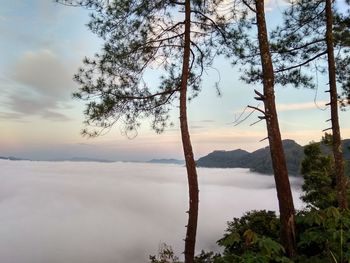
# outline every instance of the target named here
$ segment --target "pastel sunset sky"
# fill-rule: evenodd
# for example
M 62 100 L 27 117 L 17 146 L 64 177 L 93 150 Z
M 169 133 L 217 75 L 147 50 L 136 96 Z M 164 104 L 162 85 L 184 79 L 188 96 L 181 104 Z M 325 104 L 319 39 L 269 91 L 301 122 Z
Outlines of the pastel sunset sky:
M 145 120 L 136 138 L 131 140 L 124 136 L 117 124 L 107 135 L 92 139 L 83 138 L 80 134 L 83 124 L 83 103 L 72 99 L 71 93 L 78 88 L 72 78 L 85 56 L 91 56 L 100 50 L 102 42 L 88 30 L 85 25 L 89 19 L 87 10 L 59 5 L 50 0 L 12 0 L 2 2 L 0 13 L 0 56 L 0 156 L 14 156 L 33 159 L 71 158 L 77 156 L 109 159 L 114 160 L 148 160 L 154 158 L 182 158 L 182 150 L 178 122 L 178 110 L 175 106 L 171 116 L 175 126 L 158 135 L 150 129 L 149 121 Z M 260 86 L 248 85 L 239 80 L 239 70 L 232 67 L 229 60 L 218 58 L 214 63 L 214 69 L 209 69 L 203 80 L 202 90 L 199 96 L 189 104 L 189 115 L 191 135 L 196 159 L 214 150 L 230 150 L 240 148 L 251 151 L 267 145 L 266 141 L 258 142 L 266 136 L 265 123 L 261 122 L 253 126 L 249 125 L 257 120 L 257 114 L 253 114 L 248 120 L 235 127 L 234 122 L 248 104 L 257 105 L 253 98 L 255 89 L 262 90 Z M 326 77 L 318 76 L 318 90 L 295 89 L 291 87 L 276 87 L 276 93 L 282 137 L 295 140 L 302 145 L 312 140 L 318 141 L 322 135 L 322 130 L 328 128 L 330 112 L 325 106 L 329 99 L 324 91 L 328 89 Z M 282 0 L 272 0 L 267 3 L 267 17 L 270 26 L 278 24 L 285 4 Z M 342 138 L 350 138 L 350 110 L 340 112 Z M 218 96 L 214 86 L 219 77 L 217 70 L 220 71 L 220 86 L 222 95 Z

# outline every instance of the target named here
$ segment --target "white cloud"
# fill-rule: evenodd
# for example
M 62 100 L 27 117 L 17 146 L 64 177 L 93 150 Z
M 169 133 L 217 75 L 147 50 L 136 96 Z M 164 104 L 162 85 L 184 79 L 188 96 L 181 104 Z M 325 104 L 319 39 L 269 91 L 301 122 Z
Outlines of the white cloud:
M 44 50 L 33 51 L 24 53 L 8 70 L 8 75 L 11 79 L 7 84 L 5 89 L 6 97 L 2 103 L 5 111 L 2 112 L 1 117 L 12 117 L 15 113 L 19 117 L 23 117 L 36 115 L 47 119 L 63 121 L 68 119 L 60 110 L 67 107 L 66 102 L 71 101 L 71 94 L 75 87 L 72 77 L 74 71 L 68 63 L 61 60 L 53 51 L 44 49 Z
M 299 110 L 318 109 L 322 108 L 321 109 L 325 108 L 325 104 L 329 102 L 327 101 L 317 101 L 316 103 L 314 102 L 293 103 L 281 103 L 277 104 L 277 110 L 280 111 L 291 111 Z
M 62 99 L 61 98 L 65 99 L 69 96 L 73 89 L 74 85 L 72 78 L 72 73 L 67 69 L 67 65 L 64 64 L 55 53 L 50 50 L 43 49 L 35 52 L 26 52 L 16 63 L 12 69 L 13 75 L 13 80 L 14 80 L 31 89 L 41 95 Z
M 131 163 L 80 163 L 20 162 L 0 161 L 2 169 L 0 176 L 0 260 L 4 263 L 36 263 L 40 262 L 61 263 L 74 263 L 78 262 L 93 263 L 108 263 L 123 262 L 134 263 L 147 262 L 148 255 L 157 253 L 159 242 L 166 242 L 174 247 L 176 253 L 180 256 L 184 245 L 183 240 L 187 216 L 187 185 L 184 166 Z M 222 235 L 226 227 L 226 221 L 231 220 L 234 216 L 239 217 L 245 211 L 253 209 L 278 209 L 277 199 L 272 176 L 264 176 L 251 173 L 245 169 L 210 169 L 198 168 L 201 190 L 197 253 L 202 249 L 217 249 L 215 243 Z M 294 194 L 297 209 L 302 204 L 297 200 L 300 191 L 295 189 Z M 300 184 L 300 180 L 293 179 L 294 184 Z

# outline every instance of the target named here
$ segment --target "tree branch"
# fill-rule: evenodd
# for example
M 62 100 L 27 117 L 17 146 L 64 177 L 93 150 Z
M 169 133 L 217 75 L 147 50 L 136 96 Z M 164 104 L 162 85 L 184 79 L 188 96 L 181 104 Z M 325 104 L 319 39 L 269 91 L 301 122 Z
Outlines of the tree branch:
M 226 35 L 223 31 L 217 24 L 214 20 L 201 12 L 202 11 L 196 10 L 191 10 L 191 13 L 199 14 L 200 15 L 205 18 L 205 19 L 210 21 L 215 28 L 219 31 L 223 38 L 226 43 Z
M 246 0 L 242 0 L 242 1 L 248 8 L 249 9 L 253 12 L 256 13 L 256 10 L 249 5 Z
M 305 61 L 304 62 L 297 65 L 292 66 L 285 68 L 281 68 L 277 70 L 274 71 L 274 73 L 278 73 L 290 70 L 296 68 L 303 66 L 318 58 L 319 57 L 323 56 L 323 55 L 327 54 L 327 51 L 324 51 Z

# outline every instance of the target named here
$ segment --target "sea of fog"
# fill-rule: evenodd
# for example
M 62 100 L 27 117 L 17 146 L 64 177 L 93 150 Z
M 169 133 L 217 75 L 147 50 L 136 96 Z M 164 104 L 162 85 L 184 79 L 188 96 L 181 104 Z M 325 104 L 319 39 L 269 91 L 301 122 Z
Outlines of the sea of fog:
M 0 160 L 0 263 L 138 263 L 147 262 L 149 254 L 157 254 L 160 244 L 164 242 L 172 246 L 175 252 L 181 255 L 184 244 L 185 226 L 187 222 L 187 187 L 186 172 L 184 167 L 176 165 L 137 163 L 101 163 L 11 161 Z M 199 168 L 200 194 L 200 210 L 197 249 L 217 250 L 216 242 L 222 235 L 226 227 L 226 222 L 240 216 L 246 211 L 257 209 L 277 210 L 277 201 L 273 177 L 253 173 L 246 169 L 217 169 Z M 296 208 L 300 208 L 302 204 L 299 199 L 301 179 L 291 178 Z

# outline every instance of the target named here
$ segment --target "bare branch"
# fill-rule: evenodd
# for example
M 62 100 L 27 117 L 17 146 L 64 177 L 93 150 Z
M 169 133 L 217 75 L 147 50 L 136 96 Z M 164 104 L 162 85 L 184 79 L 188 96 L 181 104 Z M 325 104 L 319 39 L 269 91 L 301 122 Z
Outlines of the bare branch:
M 249 9 L 253 12 L 256 13 L 256 10 L 248 4 L 246 0 L 242 0 L 242 1 L 248 8 Z
M 261 120 L 258 120 L 255 122 L 249 125 L 250 126 L 252 126 L 262 121 L 264 119 L 259 119 Z
M 308 47 L 308 46 L 322 42 L 326 41 L 325 40 L 325 38 L 320 38 L 322 39 L 317 39 L 313 41 L 306 43 L 300 46 L 295 47 L 287 50 L 277 51 L 279 50 L 273 51 L 270 52 L 274 54 L 276 53 L 279 54 L 287 53 L 295 51 Z
M 266 137 L 262 139 L 258 142 L 261 142 L 265 140 L 269 139 L 269 137 Z
M 260 112 L 265 115 L 266 115 L 265 111 L 264 111 L 261 109 L 260 108 L 248 105 L 247 107 Z
M 153 98 L 159 96 L 163 95 L 170 94 L 174 93 L 176 91 L 180 91 L 180 88 L 176 88 L 176 89 L 169 90 L 152 94 L 147 96 L 137 96 L 123 95 L 111 94 L 113 95 L 118 99 L 136 100 L 145 100 Z
M 311 62 L 319 57 L 323 56 L 323 55 L 327 54 L 327 51 L 324 51 L 305 61 L 304 62 L 297 65 L 291 66 L 286 68 L 282 68 L 275 71 L 273 72 L 278 73 L 290 70 L 296 68 L 301 67 Z

